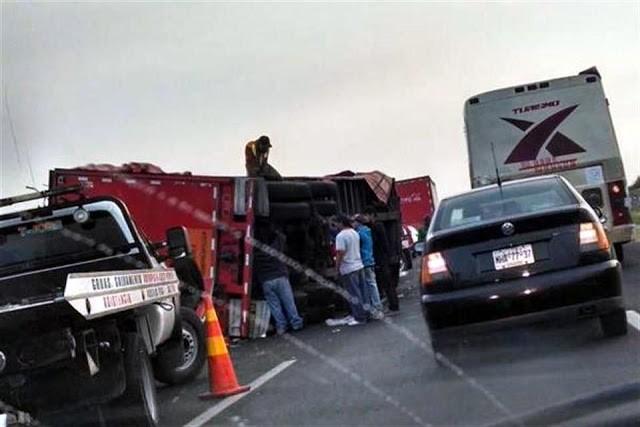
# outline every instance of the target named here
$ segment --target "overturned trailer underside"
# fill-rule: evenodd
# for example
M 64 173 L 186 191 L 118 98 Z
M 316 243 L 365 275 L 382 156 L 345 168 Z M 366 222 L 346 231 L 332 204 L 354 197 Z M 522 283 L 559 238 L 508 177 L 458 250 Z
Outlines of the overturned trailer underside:
M 227 333 L 232 336 L 247 337 L 260 335 L 260 328 L 251 327 L 256 313 L 255 301 L 262 298 L 261 287 L 253 280 L 252 273 L 254 244 L 263 227 L 277 225 L 288 237 L 285 253 L 290 269 L 290 277 L 299 310 L 310 322 L 325 319 L 342 301 L 333 288 L 337 278 L 332 239 L 335 234 L 330 219 L 337 213 L 352 215 L 369 208 L 375 210 L 377 220 L 385 226 L 391 252 L 392 277 L 397 281 L 401 248 L 401 223 L 399 203 L 394 179 L 379 172 L 355 173 L 348 171 L 325 177 L 296 177 L 278 181 L 267 182 L 259 178 L 201 176 L 188 173 L 165 173 L 156 166 L 136 163 L 121 166 L 95 165 L 74 169 L 55 169 L 50 172 L 50 187 L 82 184 L 86 196 L 109 195 L 119 198 L 126 204 L 138 226 L 152 242 L 162 242 L 166 228 L 183 226 L 187 228 L 196 262 L 204 280 L 205 291 L 214 295 L 219 316 Z

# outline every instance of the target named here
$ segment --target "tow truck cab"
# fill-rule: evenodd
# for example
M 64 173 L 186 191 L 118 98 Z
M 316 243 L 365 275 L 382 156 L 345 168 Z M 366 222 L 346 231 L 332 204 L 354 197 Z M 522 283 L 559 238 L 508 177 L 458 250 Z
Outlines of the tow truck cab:
M 20 211 L 0 216 L 0 383 L 0 401 L 37 416 L 72 413 L 80 408 L 108 403 L 122 396 L 133 396 L 132 387 L 155 399 L 153 380 L 146 385 L 130 379 L 153 375 L 149 357 L 181 358 L 181 325 L 178 281 L 175 271 L 162 267 L 152 255 L 132 222 L 124 205 L 116 199 L 103 197 Z M 143 399 L 125 398 L 121 404 L 129 407 L 131 413 L 117 422 L 141 420 L 147 425 L 155 425 L 158 414 Z M 5 206 L 20 200 L 14 198 L 0 201 Z M 109 412 L 118 415 L 118 409 Z

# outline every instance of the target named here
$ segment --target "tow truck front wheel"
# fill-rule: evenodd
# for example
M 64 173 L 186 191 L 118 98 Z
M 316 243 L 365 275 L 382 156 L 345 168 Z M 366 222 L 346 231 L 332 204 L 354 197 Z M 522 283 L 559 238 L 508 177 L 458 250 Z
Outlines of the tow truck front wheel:
M 186 383 L 194 378 L 201 372 L 206 360 L 206 346 L 204 329 L 204 325 L 200 319 L 192 309 L 185 307 L 181 307 L 180 312 L 182 320 L 182 336 L 183 354 L 180 363 L 176 365 L 172 359 L 160 357 L 156 358 L 154 365 L 155 376 L 160 381 L 167 384 L 173 385 Z
M 143 342 L 138 333 L 128 333 L 123 336 L 124 352 L 124 364 L 126 379 L 126 388 L 123 395 L 114 402 L 106 413 L 106 420 L 109 425 L 122 425 L 140 427 L 154 427 L 158 425 L 159 417 L 159 408 L 157 403 L 156 388 L 151 362 Z

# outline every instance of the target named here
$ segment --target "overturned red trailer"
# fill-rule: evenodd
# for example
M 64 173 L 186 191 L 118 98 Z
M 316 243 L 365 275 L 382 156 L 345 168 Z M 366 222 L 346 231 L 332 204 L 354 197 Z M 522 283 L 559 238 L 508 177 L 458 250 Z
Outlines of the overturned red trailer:
M 252 299 L 261 298 L 261 289 L 252 282 L 253 249 L 252 240 L 258 228 L 276 222 L 287 235 L 286 255 L 303 267 L 291 273 L 291 282 L 299 309 L 308 319 L 325 318 L 336 303 L 336 293 L 306 273 L 311 271 L 333 282 L 337 277 L 333 255 L 330 217 L 339 212 L 350 214 L 361 212 L 367 207 L 375 208 L 377 219 L 385 225 L 392 250 L 391 264 L 398 271 L 401 247 L 400 206 L 394 180 L 379 172 L 362 174 L 347 172 L 323 178 L 293 178 L 277 182 L 266 182 L 259 178 L 194 175 L 190 173 L 165 173 L 155 165 L 132 163 L 121 166 L 93 165 L 72 169 L 55 169 L 50 172 L 50 188 L 82 183 L 85 196 L 110 195 L 124 201 L 137 225 L 151 242 L 163 241 L 166 228 L 183 225 L 188 231 L 196 264 L 203 277 L 206 292 L 214 295 L 219 316 L 228 335 L 249 338 L 251 330 Z

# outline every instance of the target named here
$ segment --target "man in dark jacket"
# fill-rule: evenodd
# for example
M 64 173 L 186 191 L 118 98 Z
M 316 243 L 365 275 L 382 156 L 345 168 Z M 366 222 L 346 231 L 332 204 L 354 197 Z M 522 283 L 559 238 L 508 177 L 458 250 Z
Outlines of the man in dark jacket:
M 275 323 L 277 334 L 281 335 L 285 333 L 289 327 L 294 330 L 300 330 L 303 326 L 303 320 L 298 313 L 288 276 L 289 276 L 287 267 L 278 257 L 284 250 L 285 236 L 277 231 L 270 225 L 264 225 L 265 229 L 256 236 L 261 243 L 267 245 L 276 252 L 273 255 L 257 247 L 254 252 L 253 272 L 255 280 L 261 284 L 266 301 L 269 307 Z
M 390 311 L 395 312 L 399 311 L 399 303 L 396 289 L 392 282 L 390 264 L 390 256 L 389 243 L 384 225 L 375 220 L 375 211 L 368 209 L 365 212 L 369 221 L 368 225 L 372 231 L 375 266 L 376 281 L 380 289 L 387 298 L 388 307 Z

